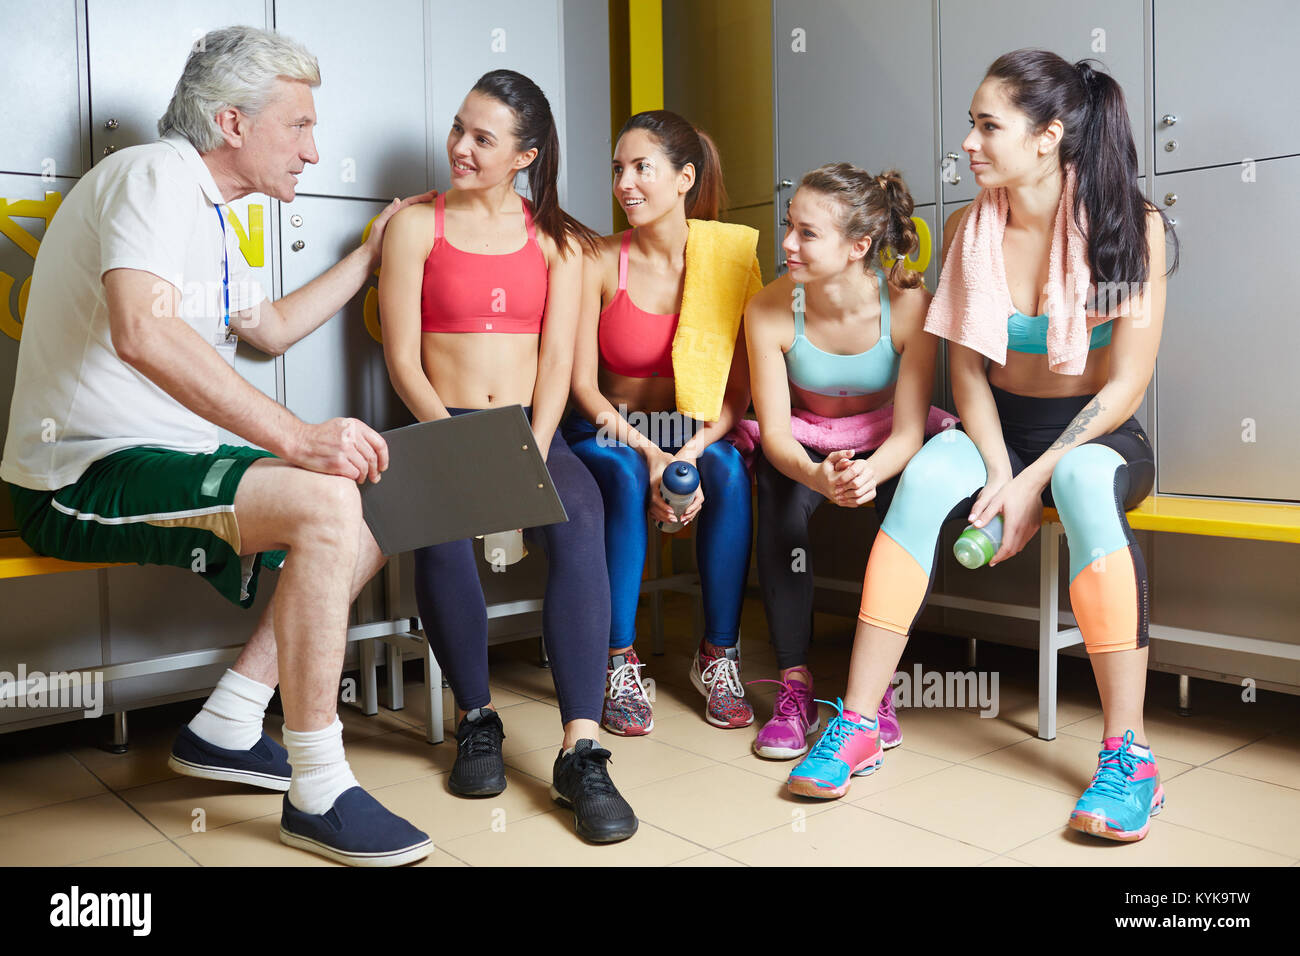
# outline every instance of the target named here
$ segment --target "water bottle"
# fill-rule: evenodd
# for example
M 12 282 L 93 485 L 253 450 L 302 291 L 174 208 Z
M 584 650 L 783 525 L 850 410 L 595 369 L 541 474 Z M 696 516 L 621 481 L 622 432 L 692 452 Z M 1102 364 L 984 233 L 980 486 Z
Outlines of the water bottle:
M 974 569 L 985 565 L 990 561 L 1001 545 L 1003 532 L 1003 517 L 998 513 L 981 528 L 970 524 L 960 535 L 954 545 L 954 554 L 960 564 L 969 569 Z
M 485 560 L 495 568 L 503 568 L 517 562 L 527 555 L 527 550 L 524 544 L 522 529 L 482 535 Z
M 661 480 L 660 493 L 662 498 L 674 512 L 679 514 L 693 499 L 700 482 L 698 470 L 687 462 L 674 462 L 665 469 Z M 657 522 L 657 526 L 663 533 L 672 534 L 681 530 L 685 526 L 678 522 L 669 523 Z

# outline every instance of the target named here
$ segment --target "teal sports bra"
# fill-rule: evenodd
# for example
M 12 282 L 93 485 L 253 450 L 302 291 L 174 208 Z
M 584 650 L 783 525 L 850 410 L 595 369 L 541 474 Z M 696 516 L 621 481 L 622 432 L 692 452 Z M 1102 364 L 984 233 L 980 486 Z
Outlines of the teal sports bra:
M 890 335 L 890 312 L 888 282 L 884 272 L 877 266 L 880 295 L 880 339 L 872 348 L 862 353 L 848 355 L 825 352 L 811 343 L 804 333 L 804 314 L 802 310 L 794 310 L 794 341 L 784 356 L 789 380 L 802 390 L 832 397 L 859 396 L 875 393 L 893 384 L 897 379 L 900 357 L 893 347 Z M 802 284 L 796 284 L 796 290 L 802 290 Z
M 1047 354 L 1047 336 L 1049 319 L 1047 315 L 1029 317 L 1017 311 L 1012 313 L 1008 320 L 1008 351 L 1031 354 Z M 1112 322 L 1108 321 L 1093 328 L 1090 338 L 1089 350 L 1109 345 L 1111 340 Z

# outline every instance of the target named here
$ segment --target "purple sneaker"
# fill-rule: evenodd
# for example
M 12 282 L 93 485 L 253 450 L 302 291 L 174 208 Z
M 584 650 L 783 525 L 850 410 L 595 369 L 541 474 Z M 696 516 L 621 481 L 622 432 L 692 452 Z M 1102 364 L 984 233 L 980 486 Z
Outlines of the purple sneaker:
M 773 717 L 761 728 L 753 744 L 754 752 L 759 756 L 771 759 L 789 759 L 801 756 L 808 751 L 807 736 L 817 731 L 820 725 L 817 707 L 810 684 L 794 681 L 787 682 L 766 680 L 761 682 L 779 683 L 782 688 L 775 700 Z
M 880 742 L 882 749 L 887 750 L 899 746 L 902 742 L 902 733 L 892 700 L 894 688 L 891 684 L 886 690 L 878 708 L 877 716 Z

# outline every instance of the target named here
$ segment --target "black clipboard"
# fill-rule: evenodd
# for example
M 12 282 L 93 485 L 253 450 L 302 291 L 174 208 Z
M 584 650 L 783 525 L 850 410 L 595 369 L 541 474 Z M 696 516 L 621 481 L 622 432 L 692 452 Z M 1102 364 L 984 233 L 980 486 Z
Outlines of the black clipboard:
M 484 534 L 557 523 L 568 520 L 522 408 L 514 404 L 401 427 L 382 433 L 389 448 L 389 466 L 379 483 L 366 483 L 361 490 L 364 519 L 385 556 Z

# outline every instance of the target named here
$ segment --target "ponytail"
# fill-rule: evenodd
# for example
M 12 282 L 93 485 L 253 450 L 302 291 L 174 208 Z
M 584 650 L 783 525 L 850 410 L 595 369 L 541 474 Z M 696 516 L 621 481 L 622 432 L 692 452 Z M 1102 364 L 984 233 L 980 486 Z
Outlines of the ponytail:
M 695 179 L 685 198 L 685 211 L 688 218 L 717 221 L 727 202 L 719 154 L 716 145 L 710 136 L 676 113 L 666 110 L 652 110 L 638 113 L 629 118 L 620 132 L 619 137 L 634 129 L 642 130 L 653 136 L 678 173 L 689 163 L 694 167 Z
M 556 243 L 562 257 L 567 255 L 570 241 L 575 240 L 593 254 L 598 248 L 599 235 L 565 212 L 559 205 L 557 184 L 560 158 L 559 137 L 547 98 L 531 79 L 515 71 L 502 69 L 483 74 L 471 90 L 490 97 L 510 108 L 516 118 L 513 133 L 521 152 L 536 148 L 538 153 L 526 171 L 531 199 L 532 217 L 538 228 Z

